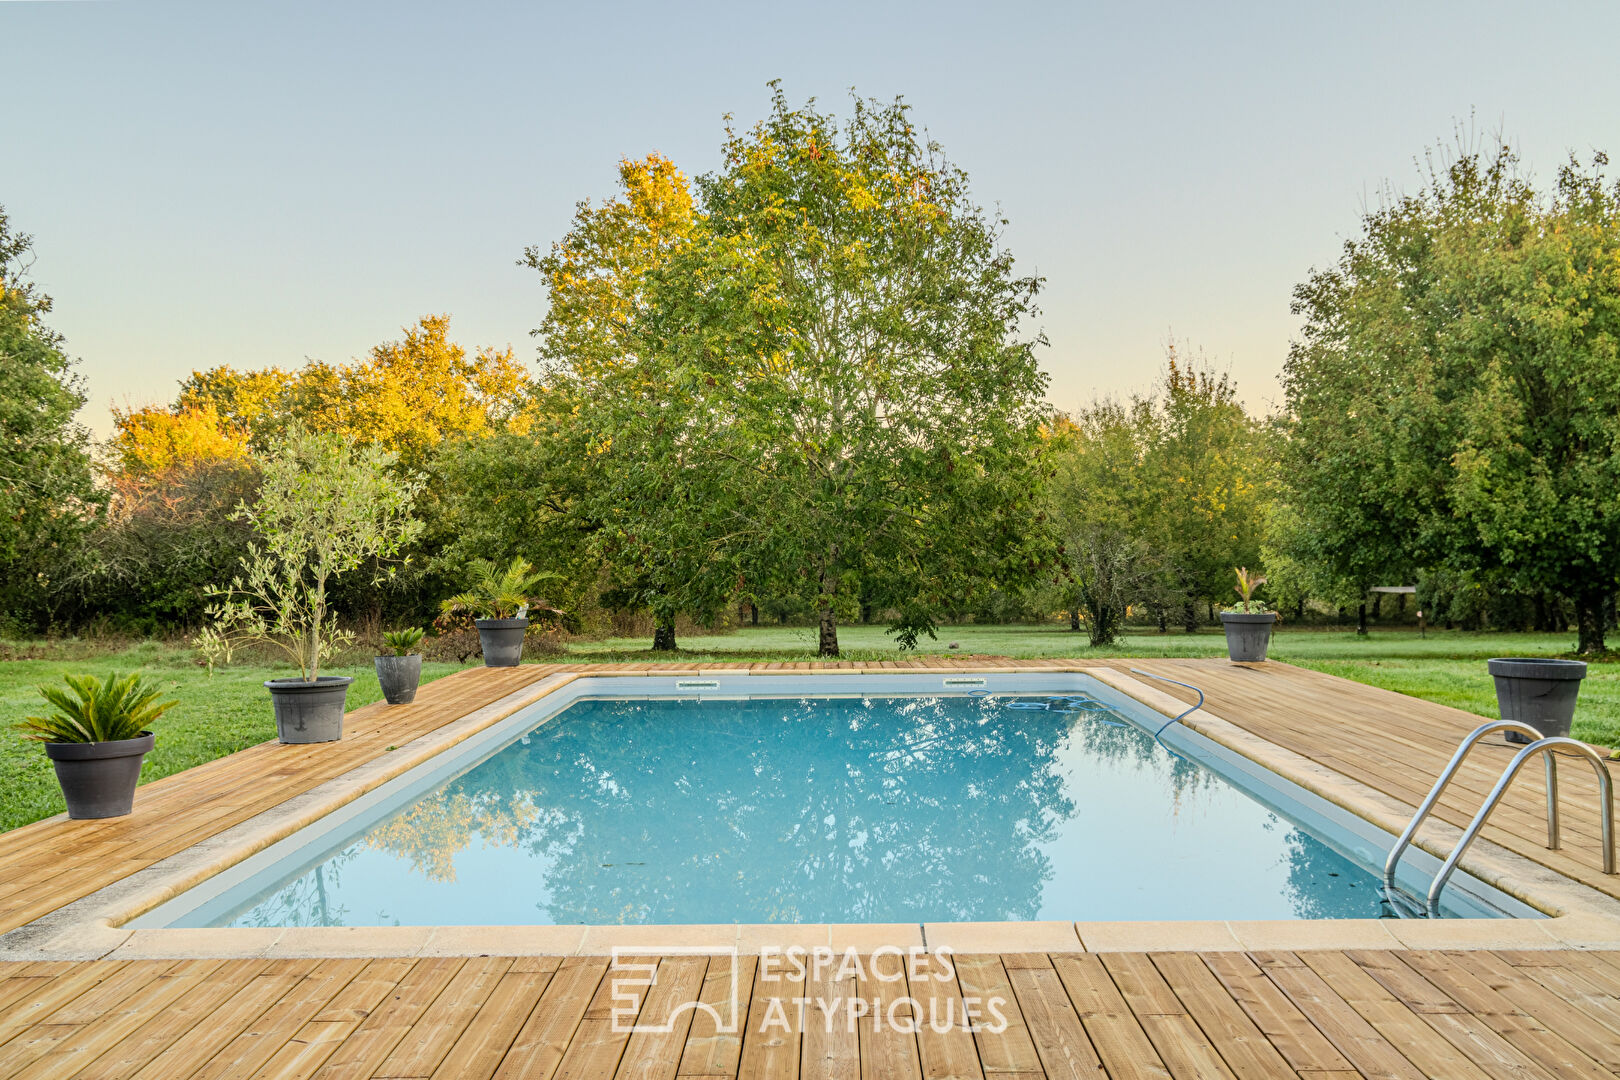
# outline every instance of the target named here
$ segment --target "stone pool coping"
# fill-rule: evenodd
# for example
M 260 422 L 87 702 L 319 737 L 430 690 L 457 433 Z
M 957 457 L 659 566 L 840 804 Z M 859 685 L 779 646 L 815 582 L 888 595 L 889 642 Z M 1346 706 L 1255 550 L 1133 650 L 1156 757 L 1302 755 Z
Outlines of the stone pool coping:
M 124 924 L 578 679 L 616 677 L 588 669 L 552 674 L 193 846 L 0 937 L 0 961 L 229 957 L 387 957 L 497 955 L 595 955 L 627 950 L 707 950 L 752 953 L 789 947 L 871 950 L 882 946 L 948 948 L 961 953 L 1447 948 L 1534 949 L 1613 947 L 1620 942 L 1620 902 L 1482 838 L 1473 847 L 1460 868 L 1553 917 L 1541 919 L 1163 921 L 1159 922 L 1019 922 L 884 924 L 764 924 L 601 926 L 125 929 Z M 1200 708 L 1182 719 L 1185 726 L 1391 833 L 1400 833 L 1413 808 Z M 1029 672 L 1087 674 L 1168 717 L 1185 711 L 1182 701 L 1108 667 L 1042 665 Z M 1415 845 L 1441 857 L 1462 831 L 1435 818 Z M 904 674 L 1006 674 L 1020 667 L 954 665 L 948 668 L 908 668 Z M 900 674 L 880 666 L 772 671 L 772 675 Z M 719 671 L 672 668 L 649 674 L 674 678 L 714 677 Z

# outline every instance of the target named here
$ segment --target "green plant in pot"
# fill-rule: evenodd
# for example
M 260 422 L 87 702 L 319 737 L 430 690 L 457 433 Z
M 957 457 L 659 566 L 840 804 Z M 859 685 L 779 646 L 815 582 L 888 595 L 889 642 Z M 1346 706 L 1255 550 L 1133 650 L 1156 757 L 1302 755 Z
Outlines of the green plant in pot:
M 523 558 L 517 557 L 503 568 L 488 560 L 476 559 L 469 564 L 471 583 L 467 590 L 443 601 L 440 607 L 445 615 L 473 615 L 478 630 L 486 667 L 515 666 L 521 662 L 524 637 L 530 624 L 530 612 L 538 612 L 560 619 L 565 614 L 559 609 L 541 604 L 530 596 L 541 581 L 555 579 L 556 575 L 539 572 Z
M 383 633 L 383 644 L 391 650 L 391 654 L 375 656 L 374 665 L 385 700 L 390 706 L 413 703 L 420 681 L 423 656 L 417 650 L 426 633 L 420 627 L 409 627 Z
M 353 642 L 353 634 L 339 626 L 328 592 L 337 579 L 370 563 L 375 587 L 394 574 L 402 551 L 423 528 L 409 513 L 423 482 L 416 474 L 398 472 L 396 455 L 374 446 L 362 448 L 346 437 L 294 428 L 273 450 L 264 465 L 260 493 L 254 504 L 240 504 L 235 517 L 251 522 L 255 535 L 230 586 L 213 590 L 215 601 L 208 610 L 215 633 L 239 642 L 274 644 L 299 668 L 299 677 L 267 680 L 282 743 L 327 742 L 341 737 L 347 689 L 353 678 L 321 674 L 321 668 L 340 648 Z
M 90 819 L 123 816 L 130 813 L 144 755 L 155 745 L 150 725 L 178 702 L 158 700 L 161 692 L 135 674 L 110 675 L 104 681 L 91 676 L 65 676 L 66 687 L 39 686 L 39 693 L 55 710 L 46 716 L 27 716 L 19 727 L 24 738 L 43 743 L 65 797 L 70 819 Z
M 1264 576 L 1250 573 L 1244 566 L 1234 570 L 1237 582 L 1234 589 L 1239 598 L 1239 603 L 1223 610 L 1220 615 L 1227 642 L 1229 657 L 1233 662 L 1258 662 L 1266 659 L 1270 639 L 1277 616 L 1274 612 L 1268 611 L 1264 602 L 1255 600 L 1253 594 L 1267 580 Z

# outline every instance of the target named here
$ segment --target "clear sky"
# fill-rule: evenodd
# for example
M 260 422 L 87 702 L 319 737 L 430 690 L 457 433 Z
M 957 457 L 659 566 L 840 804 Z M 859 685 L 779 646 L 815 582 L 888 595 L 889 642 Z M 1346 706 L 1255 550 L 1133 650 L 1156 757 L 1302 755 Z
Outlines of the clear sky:
M 55 317 L 92 393 L 82 419 L 105 434 L 108 405 L 164 402 L 191 369 L 225 363 L 246 367 L 354 358 L 427 312 L 448 312 L 464 345 L 511 344 L 528 359 L 544 302 L 537 275 L 515 265 L 524 246 L 558 238 L 577 200 L 612 194 L 617 159 L 660 150 L 693 175 L 716 167 L 724 113 L 750 124 L 767 109 L 767 80 L 842 110 L 849 91 L 912 102 L 917 117 L 971 175 L 978 198 L 1011 218 L 1006 240 L 1025 270 L 1041 273 L 1051 399 L 1064 408 L 1151 384 L 1172 334 L 1232 371 L 1251 405 L 1268 406 L 1295 322 L 1288 309 L 1292 286 L 1335 254 L 1383 183 L 1414 187 L 1421 153 L 1462 124 L 1487 140 L 1504 131 L 1542 179 L 1571 151 L 1620 150 L 1620 4 L 1586 3 L 955 4 L 452 3 L 176 4 L 0 0 L 7 107 L 0 133 L 0 203 L 36 241 L 35 279 L 57 299 Z

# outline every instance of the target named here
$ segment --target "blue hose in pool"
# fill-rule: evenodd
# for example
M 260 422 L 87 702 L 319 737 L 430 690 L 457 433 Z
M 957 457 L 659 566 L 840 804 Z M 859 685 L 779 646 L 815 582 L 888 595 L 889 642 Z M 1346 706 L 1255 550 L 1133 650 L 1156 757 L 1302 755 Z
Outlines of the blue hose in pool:
M 1189 759 L 1169 747 L 1160 737 L 1163 731 L 1173 724 L 1180 722 L 1187 716 L 1201 708 L 1205 700 L 1205 696 L 1202 690 L 1194 685 L 1138 669 L 1129 669 L 1132 674 L 1145 676 L 1176 685 L 1192 690 L 1198 694 L 1198 702 L 1161 725 L 1154 734 L 1155 740 L 1170 754 L 1190 763 Z

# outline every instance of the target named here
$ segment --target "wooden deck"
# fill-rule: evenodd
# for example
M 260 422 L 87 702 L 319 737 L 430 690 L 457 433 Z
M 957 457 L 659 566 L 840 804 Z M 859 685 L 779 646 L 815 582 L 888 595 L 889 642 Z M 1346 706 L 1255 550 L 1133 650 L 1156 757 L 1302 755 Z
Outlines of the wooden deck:
M 467 957 L 185 960 L 0 963 L 0 1078 L 379 1077 L 975 1077 L 1004 1080 L 1045 1077 L 1515 1078 L 1620 1077 L 1620 939 L 1613 950 L 1016 953 L 958 958 L 954 980 L 782 982 L 744 956 L 737 991 L 747 1023 L 730 1035 L 688 1010 L 663 1034 L 615 1030 L 615 982 L 606 957 Z M 424 686 L 414 706 L 356 710 L 341 743 L 315 747 L 259 746 L 139 789 L 135 815 L 106 822 L 45 821 L 0 835 L 0 931 L 20 926 L 561 669 L 557 664 L 472 670 Z M 1205 687 L 1210 712 L 1400 800 L 1413 804 L 1477 717 L 1278 663 L 1242 668 L 1215 661 L 1118 661 Z M 1594 783 L 1570 761 L 1563 769 L 1565 851 L 1546 851 L 1538 775 L 1525 777 L 1485 834 L 1499 844 L 1615 896 L 1620 884 L 1597 873 Z M 730 958 L 662 956 L 654 989 L 636 1002 L 642 1022 L 662 1021 L 679 1000 L 723 1001 L 730 993 Z M 914 1031 L 867 1013 L 854 1024 L 794 1005 L 796 998 L 902 1001 L 897 1018 L 952 1003 L 958 1024 Z M 1494 739 L 1440 807 L 1441 818 L 1464 824 L 1511 751 Z M 1005 998 L 1006 1030 L 969 1032 L 960 1026 L 964 998 Z M 1073 661 L 932 660 L 865 665 L 872 668 L 1072 667 Z M 672 669 L 654 664 L 590 667 L 601 674 Z M 801 669 L 812 665 L 763 664 L 754 671 Z
M 664 957 L 656 980 L 615 1022 L 617 985 L 607 957 L 132 961 L 124 963 L 0 965 L 0 1078 L 199 1080 L 203 1078 L 426 1078 L 460 1080 L 640 1077 L 859 1078 L 1030 1080 L 1040 1077 L 1189 1078 L 1540 1080 L 1620 1077 L 1620 952 L 1362 952 L 1019 954 L 956 957 L 953 978 L 908 978 L 893 956 L 839 982 L 828 972 L 811 986 L 749 958 Z M 722 1033 L 708 1015 L 672 1008 L 683 1001 L 727 1002 L 736 971 L 739 1033 Z M 994 1014 L 975 1004 L 980 1031 L 962 1024 L 967 999 L 999 999 Z M 627 1030 L 632 1020 L 667 1032 Z

